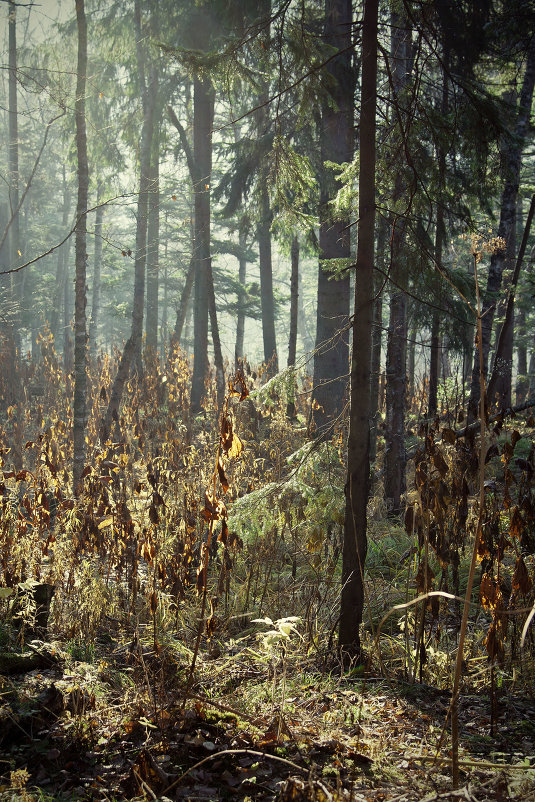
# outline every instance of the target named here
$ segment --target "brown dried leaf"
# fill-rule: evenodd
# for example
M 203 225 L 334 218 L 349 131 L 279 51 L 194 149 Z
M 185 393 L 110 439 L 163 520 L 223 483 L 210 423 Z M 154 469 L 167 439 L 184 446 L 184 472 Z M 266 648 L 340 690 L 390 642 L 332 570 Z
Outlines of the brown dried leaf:
M 520 512 L 518 506 L 515 506 L 512 513 L 511 518 L 510 524 L 509 531 L 510 536 L 514 538 L 521 539 L 524 528 L 524 521 Z
M 487 572 L 482 578 L 480 588 L 480 601 L 484 608 L 488 610 L 495 610 L 502 607 L 503 598 L 501 591 L 496 581 Z
M 525 596 L 531 591 L 533 584 L 524 561 L 522 557 L 519 557 L 516 562 L 512 582 L 512 598 L 516 598 L 518 595 Z
M 433 454 L 432 457 L 435 468 L 439 471 L 440 475 L 443 477 L 447 474 L 448 470 L 448 466 L 441 452 L 437 449 Z
M 442 439 L 450 445 L 454 445 L 456 442 L 456 435 L 454 430 L 450 428 L 444 428 L 442 431 Z
M 219 457 L 217 467 L 218 474 L 219 478 L 222 488 L 225 493 L 229 490 L 229 484 L 221 457 Z

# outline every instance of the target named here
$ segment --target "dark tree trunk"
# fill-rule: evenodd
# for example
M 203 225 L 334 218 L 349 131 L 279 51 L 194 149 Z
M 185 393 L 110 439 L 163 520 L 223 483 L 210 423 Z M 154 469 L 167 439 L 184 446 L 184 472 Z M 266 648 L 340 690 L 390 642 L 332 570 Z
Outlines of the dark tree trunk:
M 88 192 L 89 183 L 85 110 L 85 95 L 87 64 L 87 30 L 84 4 L 84 0 L 76 0 L 76 7 L 78 38 L 78 56 L 75 110 L 76 126 L 77 172 L 78 181 L 77 220 L 75 240 L 75 307 L 74 392 L 73 415 L 73 490 L 78 495 L 80 482 L 85 460 L 85 430 L 87 418 L 87 341 L 86 318 L 86 243 Z
M 515 392 L 516 398 L 516 404 L 519 404 L 526 400 L 529 386 L 527 376 L 527 364 L 526 329 L 526 310 L 523 304 L 519 304 L 515 317 L 515 327 L 518 334 L 517 353 L 517 379 Z
M 16 267 L 20 262 L 19 250 L 21 250 L 20 231 L 19 198 L 19 146 L 18 123 L 17 72 L 16 14 L 17 3 L 13 0 L 9 0 L 9 22 L 8 26 L 9 52 L 8 94 L 9 98 L 9 144 L 8 151 L 9 173 L 9 200 L 11 220 L 11 225 L 9 234 L 10 250 L 10 269 Z M 16 325 L 20 325 L 20 305 L 22 298 L 22 289 L 23 273 L 19 272 L 11 275 L 13 301 Z M 18 338 L 17 330 L 14 337 Z
M 339 647 L 344 657 L 360 658 L 360 631 L 364 602 L 364 570 L 367 548 L 367 526 L 366 515 L 369 490 L 370 463 L 369 458 L 371 338 L 372 338 L 374 287 L 375 163 L 375 121 L 376 113 L 378 0 L 365 0 L 362 36 L 362 79 L 360 137 L 359 211 L 356 271 L 355 307 L 350 387 L 350 414 L 347 463 L 346 501 L 343 550 L 341 606 L 339 633 Z
M 489 383 L 487 393 L 490 405 L 496 405 L 500 408 L 509 408 L 511 404 L 511 385 L 513 342 L 514 302 L 515 293 L 535 211 L 535 194 L 532 199 L 520 248 L 511 280 L 506 306 L 505 318 L 500 331 L 497 344 L 493 370 Z M 512 236 L 508 250 L 509 254 L 514 247 L 515 237 Z
M 268 181 L 268 165 L 262 162 L 259 167 L 258 180 L 258 212 L 257 235 L 259 255 L 260 288 L 264 359 L 267 368 L 266 377 L 270 377 L 278 373 L 278 358 L 275 329 L 275 303 L 273 289 L 273 275 L 271 229 L 273 216 L 270 204 Z M 257 104 L 256 121 L 257 136 L 261 139 L 269 135 L 270 129 L 269 107 L 268 103 L 269 93 L 269 84 L 267 79 L 262 82 Z M 262 66 L 267 74 L 269 67 L 269 54 L 271 50 L 270 25 L 266 24 L 263 29 L 261 44 L 266 57 Z M 258 0 L 256 7 L 259 18 L 267 22 L 271 16 L 271 0 Z
M 406 379 L 407 302 L 405 292 L 394 292 L 390 304 L 390 318 L 387 341 L 386 376 L 386 402 L 384 495 L 391 513 L 397 516 L 401 511 L 401 497 L 405 490 L 405 470 L 406 460 L 404 440 L 405 433 Z
M 225 394 L 225 384 L 224 363 L 217 319 L 217 313 L 212 270 L 210 265 L 208 277 L 208 295 L 209 309 L 210 325 L 212 336 L 212 340 L 214 351 L 214 360 L 216 372 L 216 392 L 218 409 L 221 410 L 224 402 Z
M 438 408 L 437 402 L 438 394 L 439 373 L 440 359 L 440 319 L 437 310 L 433 310 L 431 331 L 430 354 L 429 382 L 428 397 L 428 406 L 427 415 L 431 418 L 436 416 Z
M 296 353 L 298 326 L 298 304 L 299 282 L 299 240 L 297 235 L 294 235 L 291 246 L 291 268 L 290 291 L 290 331 L 289 336 L 288 359 L 287 363 L 288 367 L 294 367 L 296 360 Z M 287 412 L 287 416 L 292 419 L 295 415 L 296 410 L 295 403 L 295 377 L 291 375 L 288 393 Z
M 385 500 L 391 513 L 396 515 L 401 512 L 401 496 L 405 489 L 405 472 L 406 462 L 404 441 L 405 429 L 406 389 L 407 298 L 405 293 L 397 288 L 405 279 L 405 239 L 406 219 L 395 217 L 392 224 L 391 245 L 391 274 L 396 286 L 391 297 L 386 360 L 386 415 L 384 464 L 385 468 L 384 489 Z M 404 118 L 403 97 L 409 79 L 411 58 L 411 37 L 408 23 L 404 17 L 392 11 L 391 55 L 392 67 L 392 95 L 396 116 Z M 408 189 L 403 175 L 400 171 L 396 176 L 394 188 L 394 204 L 402 199 Z M 401 131 L 397 130 L 398 136 L 406 136 Z
M 104 208 L 101 204 L 102 194 L 102 185 L 100 181 L 97 184 L 97 206 L 95 219 L 94 240 L 94 261 L 91 316 L 89 330 L 89 346 L 91 359 L 95 360 L 97 353 L 97 331 L 100 312 L 101 279 L 103 218 Z
M 497 236 L 503 239 L 506 243 L 510 240 L 514 225 L 519 184 L 522 155 L 528 131 L 535 80 L 535 37 L 533 37 L 528 53 L 526 67 L 519 102 L 518 115 L 512 136 L 505 153 L 506 175 L 501 204 L 500 219 Z M 506 248 L 495 250 L 491 257 L 486 290 L 482 308 L 482 347 L 483 375 L 487 376 L 487 366 L 495 309 L 501 287 L 503 273 L 506 257 Z M 479 362 L 479 350 L 477 345 L 474 349 L 474 357 L 468 415 L 470 421 L 476 417 L 480 397 L 479 386 L 480 367 Z
M 140 0 L 135 1 L 136 34 L 138 46 L 138 73 L 142 96 L 143 114 L 140 149 L 140 175 L 137 211 L 136 244 L 134 268 L 135 274 L 131 334 L 124 347 L 116 376 L 112 387 L 107 411 L 101 425 L 101 442 L 107 440 L 110 433 L 112 421 L 117 421 L 125 383 L 128 378 L 132 364 L 136 364 L 140 370 L 145 290 L 145 273 L 147 242 L 148 199 L 150 188 L 150 161 L 154 119 L 155 104 L 158 85 L 158 76 L 156 64 L 151 65 L 149 87 L 145 83 L 145 57 L 141 36 L 141 21 Z
M 63 302 L 63 364 L 65 373 L 68 374 L 72 373 L 74 362 L 74 347 L 72 335 L 72 321 L 73 311 L 72 282 L 71 267 L 70 263 L 71 237 L 67 242 L 64 257 L 63 286 L 62 284 Z
M 302 275 L 300 275 L 299 280 L 300 288 L 298 298 L 298 330 L 303 344 L 304 352 L 309 353 L 313 350 L 314 344 L 314 339 L 310 332 L 304 302 L 302 288 Z
M 156 122 L 153 136 L 148 213 L 147 248 L 147 293 L 146 346 L 156 354 L 158 346 L 158 304 L 159 282 L 159 238 L 160 218 L 159 165 L 159 148 L 160 144 L 159 127 L 159 122 Z
M 247 261 L 245 257 L 244 252 L 246 245 L 246 227 L 245 220 L 242 219 L 239 229 L 239 242 L 240 250 L 238 279 L 240 287 L 238 294 L 238 304 L 236 330 L 235 355 L 235 365 L 237 369 L 244 357 L 245 307 L 244 306 L 245 287 L 247 268 Z
M 189 266 L 181 296 L 180 303 L 178 308 L 173 336 L 173 344 L 180 345 L 190 299 L 191 293 L 194 283 L 195 278 L 196 260 L 192 258 Z
M 59 351 L 59 338 L 60 322 L 64 316 L 60 313 L 63 308 L 64 288 L 66 277 L 66 273 L 68 253 L 70 245 L 70 237 L 69 240 L 58 248 L 54 295 L 52 309 L 50 310 L 49 321 L 50 329 L 55 341 L 56 347 L 56 351 Z M 63 195 L 62 218 L 62 230 L 66 231 L 69 222 L 70 204 L 70 195 L 66 177 L 65 167 L 63 164 Z
M 259 253 L 260 285 L 264 358 L 264 362 L 268 367 L 267 376 L 274 376 L 278 371 L 278 360 L 275 330 L 275 306 L 273 290 L 272 253 L 271 233 L 272 213 L 270 207 L 267 180 L 267 176 L 264 172 L 261 179 L 259 193 L 259 220 L 257 228 L 257 234 Z
M 191 396 L 191 407 L 193 412 L 198 412 L 205 396 L 205 383 L 208 372 L 208 322 L 210 298 L 211 268 L 210 235 L 210 187 L 212 163 L 212 136 L 215 96 L 214 88 L 209 78 L 201 78 L 197 75 L 194 80 L 194 140 L 193 157 L 197 174 L 192 176 L 194 183 L 195 232 L 194 255 L 196 263 L 195 278 L 194 322 L 194 359 Z
M 298 327 L 298 303 L 299 281 L 299 240 L 297 234 L 292 238 L 291 251 L 291 268 L 290 291 L 290 330 L 289 339 L 288 358 L 287 365 L 291 366 L 295 365 Z
M 314 362 L 314 420 L 319 433 L 327 429 L 340 413 L 343 407 L 348 385 L 349 341 L 347 333 L 342 331 L 347 324 L 350 302 L 350 277 L 347 271 L 334 280 L 331 270 L 350 265 L 350 220 L 334 220 L 329 206 L 339 187 L 332 169 L 326 166 L 326 162 L 342 163 L 351 161 L 354 147 L 354 96 L 355 76 L 352 64 L 351 37 L 352 33 L 352 0 L 325 0 L 325 20 L 324 41 L 330 46 L 339 50 L 340 54 L 332 60 L 326 68 L 332 80 L 332 103 L 325 104 L 322 110 L 320 141 L 322 167 L 320 178 L 320 223 L 319 244 L 320 256 L 318 276 L 317 321 Z

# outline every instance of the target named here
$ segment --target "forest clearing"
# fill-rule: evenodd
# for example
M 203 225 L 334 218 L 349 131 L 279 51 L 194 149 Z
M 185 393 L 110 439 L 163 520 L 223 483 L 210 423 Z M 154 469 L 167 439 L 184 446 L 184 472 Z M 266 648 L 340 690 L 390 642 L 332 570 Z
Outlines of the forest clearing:
M 2 1 L 0 196 L 0 801 L 297 800 L 312 802 L 495 802 L 535 800 L 535 422 L 533 96 L 535 84 L 535 8 L 523 0 L 390 0 L 257 0 L 123 0 Z

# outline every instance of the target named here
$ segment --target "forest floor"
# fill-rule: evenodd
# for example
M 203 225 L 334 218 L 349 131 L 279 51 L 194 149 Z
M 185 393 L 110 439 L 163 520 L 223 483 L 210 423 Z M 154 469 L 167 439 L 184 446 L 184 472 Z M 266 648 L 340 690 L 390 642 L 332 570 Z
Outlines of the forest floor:
M 244 800 L 354 800 L 358 802 L 406 802 L 535 800 L 535 700 L 519 691 L 502 689 L 492 718 L 488 692 L 466 682 L 461 697 L 461 787 L 452 791 L 446 722 L 451 696 L 446 690 L 392 678 L 341 673 L 317 657 L 308 658 L 300 648 L 267 652 L 253 635 L 220 644 L 199 655 L 194 680 L 185 698 L 191 656 L 172 640 L 152 652 L 150 635 L 125 642 L 111 628 L 90 647 L 55 644 L 56 664 L 1 679 L 0 736 L 0 800 Z

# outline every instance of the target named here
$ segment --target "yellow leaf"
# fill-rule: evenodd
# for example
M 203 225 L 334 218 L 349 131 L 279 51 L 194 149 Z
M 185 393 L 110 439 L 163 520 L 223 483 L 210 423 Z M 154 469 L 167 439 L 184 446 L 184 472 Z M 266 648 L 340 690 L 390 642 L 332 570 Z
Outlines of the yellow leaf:
M 113 516 L 108 516 L 102 520 L 98 525 L 98 529 L 100 530 L 109 526 L 113 524 Z
M 17 252 L 20 257 L 22 255 L 20 249 L 18 249 Z

